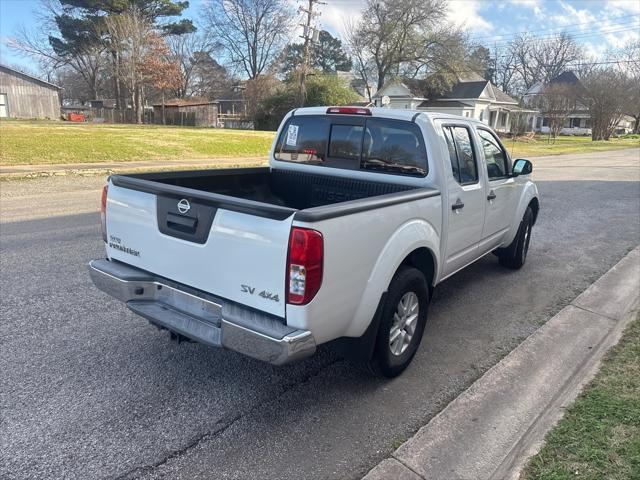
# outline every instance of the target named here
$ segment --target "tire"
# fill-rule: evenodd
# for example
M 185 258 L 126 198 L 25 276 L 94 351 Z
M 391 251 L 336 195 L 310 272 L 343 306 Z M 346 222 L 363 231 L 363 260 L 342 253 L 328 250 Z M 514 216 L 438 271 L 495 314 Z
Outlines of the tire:
M 530 242 L 531 234 L 533 223 L 533 212 L 531 208 L 527 207 L 515 238 L 509 246 L 503 249 L 498 249 L 498 256 L 500 264 L 511 269 L 519 269 L 525 264 Z
M 411 362 L 420 344 L 427 319 L 429 300 L 429 289 L 423 274 L 417 268 L 403 266 L 395 274 L 389 286 L 386 298 L 383 306 L 372 358 L 368 364 L 368 370 L 375 374 L 389 378 L 396 377 L 406 369 Z M 417 312 L 413 321 L 411 320 L 415 307 Z M 394 342 L 391 338 L 392 331 L 395 336 Z M 404 321 L 403 327 L 398 326 Z

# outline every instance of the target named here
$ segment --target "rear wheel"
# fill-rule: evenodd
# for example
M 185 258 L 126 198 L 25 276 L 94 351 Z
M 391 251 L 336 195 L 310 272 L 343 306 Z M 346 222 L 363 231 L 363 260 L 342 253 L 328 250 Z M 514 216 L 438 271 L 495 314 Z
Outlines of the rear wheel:
M 373 357 L 369 364 L 370 369 L 375 373 L 391 378 L 397 376 L 405 370 L 412 360 L 420 344 L 426 323 L 429 298 L 429 290 L 424 275 L 418 269 L 410 267 L 401 267 L 391 281 L 382 311 Z
M 531 208 L 527 207 L 515 238 L 509 246 L 503 249 L 499 249 L 497 252 L 500 263 L 504 266 L 513 269 L 520 269 L 525 263 L 529 247 L 533 222 L 533 212 Z

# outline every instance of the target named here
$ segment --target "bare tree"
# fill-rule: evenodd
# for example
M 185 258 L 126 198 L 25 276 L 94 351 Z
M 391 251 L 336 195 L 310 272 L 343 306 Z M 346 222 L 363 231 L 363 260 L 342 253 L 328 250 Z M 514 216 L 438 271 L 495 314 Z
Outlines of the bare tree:
M 209 89 L 204 85 L 214 82 L 224 82 L 226 75 L 226 70 L 213 59 L 212 54 L 221 50 L 221 46 L 213 42 L 206 36 L 198 32 L 187 33 L 189 34 L 171 36 L 166 39 L 173 59 L 180 64 L 181 76 L 181 82 L 175 90 L 175 96 L 179 98 L 196 96 L 201 97 L 207 96 L 204 91 Z
M 587 102 L 592 123 L 592 140 L 608 140 L 627 110 L 629 79 L 627 75 L 619 69 L 613 66 L 595 69 L 591 73 L 582 79 L 584 85 L 588 92 Z
M 502 50 L 494 47 L 492 58 L 493 64 L 493 72 L 491 80 L 499 89 L 508 94 L 515 94 L 518 89 L 518 64 L 516 54 L 510 49 Z
M 372 59 L 368 54 L 365 48 L 366 37 L 356 34 L 357 26 L 351 19 L 345 22 L 345 30 L 350 33 L 347 34 L 346 44 L 347 50 L 353 61 L 353 70 L 365 81 L 367 98 L 371 103 L 372 99 L 372 93 L 370 90 L 371 81 L 376 77 L 376 66 Z
M 70 68 L 83 79 L 90 97 L 94 99 L 98 97 L 98 90 L 100 79 L 100 73 L 106 63 L 104 46 L 97 42 L 82 42 L 71 52 L 67 50 L 57 49 L 50 42 L 48 34 L 47 19 L 41 18 L 40 25 L 32 29 L 20 26 L 15 33 L 8 41 L 9 48 L 37 61 L 41 69 L 49 71 L 65 68 Z
M 372 62 L 375 67 L 375 72 L 378 88 L 382 88 L 388 76 L 400 73 L 401 68 L 409 64 L 414 66 L 424 62 L 431 54 L 430 48 L 439 43 L 434 33 L 434 27 L 445 18 L 445 0 L 367 0 L 362 19 L 348 35 L 347 40 L 350 50 L 356 58 L 357 69 Z
M 142 123 L 144 87 L 141 66 L 153 32 L 151 22 L 134 7 L 118 15 L 113 15 L 105 18 L 105 25 L 110 37 L 112 50 L 116 53 L 118 60 L 115 64 L 115 75 L 128 89 L 135 116 L 136 123 Z
M 248 80 L 245 85 L 244 97 L 245 97 L 247 104 L 247 114 L 255 120 L 258 116 L 264 114 L 262 102 L 266 99 L 285 87 L 272 75 L 262 75 L 252 79 Z M 295 106 L 292 103 L 291 107 Z
M 636 134 L 640 133 L 640 40 L 637 40 L 629 44 L 614 55 L 615 60 L 618 62 L 618 68 L 627 75 L 628 81 L 626 109 L 625 113 L 635 118 L 634 133 Z
M 573 39 L 569 34 L 561 33 L 551 38 L 540 39 L 528 34 L 522 34 L 514 39 L 508 47 L 508 54 L 514 59 L 514 67 L 525 90 L 539 82 L 547 82 L 556 77 L 568 69 L 570 65 L 583 58 L 583 50 Z
M 565 83 L 549 83 L 544 88 L 536 97 L 534 104 L 549 121 L 549 140 L 556 139 L 565 125 L 570 114 L 575 111 L 579 103 L 582 91 L 579 87 L 573 84 Z
M 291 10 L 291 5 L 284 0 L 212 0 L 204 9 L 205 25 L 210 37 L 220 43 L 223 47 L 229 64 L 245 74 L 250 79 L 254 79 L 266 72 L 273 61 L 279 54 L 291 30 L 293 16 Z

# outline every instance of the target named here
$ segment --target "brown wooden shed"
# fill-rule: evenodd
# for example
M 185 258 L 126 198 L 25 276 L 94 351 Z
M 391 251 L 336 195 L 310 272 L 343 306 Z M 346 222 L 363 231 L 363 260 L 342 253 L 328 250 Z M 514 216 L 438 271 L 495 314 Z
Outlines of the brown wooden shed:
M 164 116 L 166 125 L 197 126 L 214 127 L 218 127 L 218 102 L 211 101 L 171 100 L 164 105 Z M 153 104 L 154 116 L 154 123 L 159 124 L 163 124 L 162 109 L 162 104 Z
M 3 65 L 0 65 L 0 118 L 4 117 L 15 118 L 60 119 L 60 94 L 61 87 Z

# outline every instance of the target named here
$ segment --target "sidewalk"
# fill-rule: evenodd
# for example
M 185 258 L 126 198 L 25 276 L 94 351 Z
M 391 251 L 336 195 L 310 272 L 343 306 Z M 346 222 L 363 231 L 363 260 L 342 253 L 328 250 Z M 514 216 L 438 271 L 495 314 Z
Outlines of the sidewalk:
M 266 165 L 267 159 L 266 155 L 258 157 L 234 157 L 176 160 L 165 160 L 125 162 L 80 163 L 58 164 L 46 164 L 8 165 L 0 166 L 0 178 L 11 178 L 68 175 L 82 175 L 118 173 L 123 172 L 173 170 L 199 168 L 230 168 L 240 166 L 248 167 Z
M 417 480 L 516 479 L 528 459 L 539 450 L 546 434 L 562 416 L 565 408 L 572 403 L 583 387 L 597 372 L 600 360 L 609 348 L 617 343 L 624 328 L 634 316 L 630 314 L 638 305 L 640 286 L 640 246 L 625 256 L 622 260 L 485 374 L 393 453 L 391 457 L 381 462 L 365 476 L 365 480 L 394 479 Z

